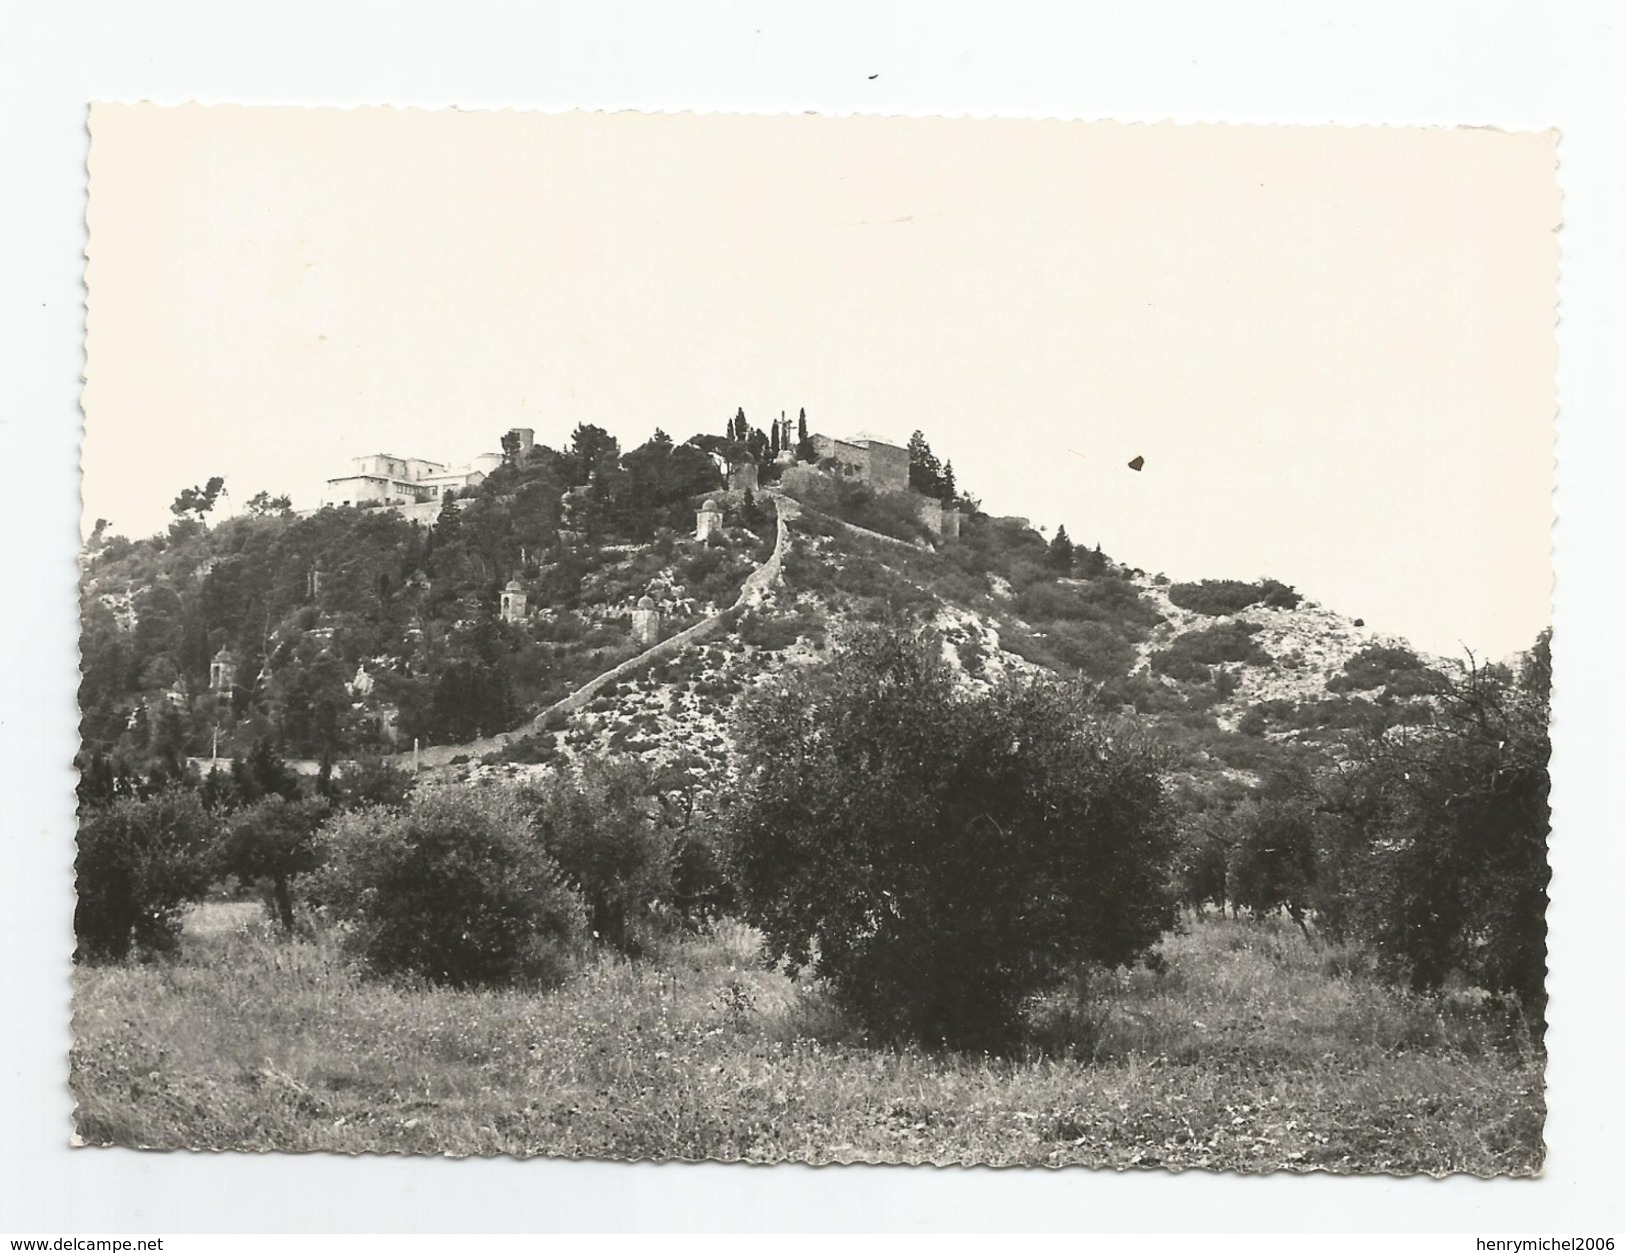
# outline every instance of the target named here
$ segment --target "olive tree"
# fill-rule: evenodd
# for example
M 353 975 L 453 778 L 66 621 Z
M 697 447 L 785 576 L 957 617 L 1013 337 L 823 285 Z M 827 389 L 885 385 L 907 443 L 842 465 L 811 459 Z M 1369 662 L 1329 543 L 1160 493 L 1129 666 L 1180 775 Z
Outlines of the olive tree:
M 1463 977 L 1495 995 L 1514 995 L 1538 1026 L 1544 1015 L 1546 947 L 1550 663 L 1548 638 L 1543 635 L 1516 674 L 1502 667 L 1475 667 L 1443 693 L 1432 726 L 1394 728 L 1364 744 L 1337 781 L 1332 800 L 1342 820 L 1348 899 L 1339 905 L 1375 945 L 1382 966 L 1421 991 L 1437 988 L 1452 976 Z
M 761 691 L 740 714 L 741 784 L 730 817 L 732 867 L 745 916 L 765 933 L 769 953 L 795 969 L 810 966 L 877 1035 L 957 1048 L 1002 1048 L 1019 1036 L 1023 1002 L 1085 963 L 1126 964 L 1143 957 L 1172 922 L 1169 869 L 1174 845 L 1155 752 L 1131 722 L 1100 720 L 1082 689 L 1055 681 L 1021 682 L 978 695 L 957 685 L 934 635 L 894 625 L 855 632 L 823 668 Z
M 321 859 L 315 832 L 328 811 L 326 802 L 320 799 L 290 801 L 273 792 L 229 817 L 216 850 L 218 868 L 245 881 L 264 881 L 269 884 L 271 898 L 284 931 L 292 932 L 294 925 L 292 880 L 316 869 Z
M 378 974 L 414 974 L 452 987 L 557 982 L 565 976 L 585 935 L 584 909 L 531 829 L 526 810 L 509 789 L 447 787 L 415 791 L 404 809 L 369 808 L 341 813 L 323 829 L 321 897 L 344 925 L 345 944 Z
M 134 952 L 146 957 L 174 949 L 180 933 L 182 907 L 203 895 L 209 883 L 208 851 L 213 825 L 196 792 L 171 785 L 148 797 L 121 797 L 106 806 L 82 811 L 75 867 L 77 894 L 74 922 L 77 960 L 117 960 Z

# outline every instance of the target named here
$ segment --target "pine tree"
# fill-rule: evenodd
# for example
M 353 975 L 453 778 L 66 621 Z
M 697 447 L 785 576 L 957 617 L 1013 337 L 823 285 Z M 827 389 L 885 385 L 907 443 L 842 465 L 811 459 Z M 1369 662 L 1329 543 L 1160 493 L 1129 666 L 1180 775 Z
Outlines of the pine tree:
M 775 422 L 772 428 L 770 444 L 770 453 L 775 459 L 781 450 L 781 427 L 779 422 Z
M 1073 563 L 1074 547 L 1063 525 L 1059 526 L 1055 535 L 1049 546 L 1050 562 L 1053 567 L 1062 572 L 1070 572 Z
M 910 438 L 908 447 L 909 459 L 909 487 L 926 496 L 940 497 L 942 486 L 942 468 L 921 431 L 916 430 Z
M 805 408 L 801 407 L 799 415 L 797 433 L 798 443 L 804 443 L 808 441 L 809 435 Z
M 941 483 L 942 487 L 941 498 L 945 503 L 953 503 L 957 498 L 957 490 L 954 471 L 950 460 L 944 467 Z

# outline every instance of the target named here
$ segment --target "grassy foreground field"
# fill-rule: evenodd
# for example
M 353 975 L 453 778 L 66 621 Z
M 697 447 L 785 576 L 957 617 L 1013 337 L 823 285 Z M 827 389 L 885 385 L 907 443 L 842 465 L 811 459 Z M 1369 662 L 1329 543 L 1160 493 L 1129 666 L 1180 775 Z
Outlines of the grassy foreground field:
M 208 905 L 195 910 L 177 963 L 77 970 L 72 1067 L 78 1136 L 88 1144 L 144 1147 L 852 1162 L 1534 1174 L 1543 1160 L 1543 1059 L 1464 997 L 1432 1002 L 1407 997 L 1366 977 L 1354 952 L 1310 945 L 1290 926 L 1198 918 L 1163 944 L 1168 971 L 1122 974 L 1040 1014 L 1049 1055 L 1021 1061 L 865 1047 L 813 989 L 758 966 L 754 934 L 731 924 L 642 965 L 601 958 L 554 993 L 462 992 L 360 980 L 328 940 L 279 941 L 252 906 Z

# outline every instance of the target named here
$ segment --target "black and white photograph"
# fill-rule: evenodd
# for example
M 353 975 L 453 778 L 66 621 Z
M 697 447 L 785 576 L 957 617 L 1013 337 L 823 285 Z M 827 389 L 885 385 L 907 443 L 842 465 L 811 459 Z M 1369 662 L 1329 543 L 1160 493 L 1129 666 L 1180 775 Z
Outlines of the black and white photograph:
M 120 1149 L 1531 1177 L 1545 1161 L 1551 614 L 1559 193 L 1555 132 L 1439 127 L 1240 126 L 914 117 L 126 104 L 90 109 L 71 1088 L 76 1152 Z

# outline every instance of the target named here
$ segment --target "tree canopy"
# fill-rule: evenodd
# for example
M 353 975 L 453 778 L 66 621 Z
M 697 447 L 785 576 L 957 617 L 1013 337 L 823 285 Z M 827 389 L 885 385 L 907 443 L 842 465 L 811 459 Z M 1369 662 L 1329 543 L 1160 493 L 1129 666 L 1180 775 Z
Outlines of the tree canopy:
M 981 697 L 957 687 L 933 635 L 897 623 L 856 633 L 821 670 L 764 692 L 742 714 L 742 788 L 732 816 L 733 863 L 747 918 L 764 931 L 771 954 L 828 978 L 843 1002 L 880 1035 L 964 1048 L 1002 1047 L 1016 1037 L 1022 1000 L 1082 963 L 1125 964 L 1143 957 L 1172 920 L 1167 873 L 1173 847 L 1154 751 L 1131 723 L 1101 723 L 1081 690 L 1051 681 L 1013 684 Z

